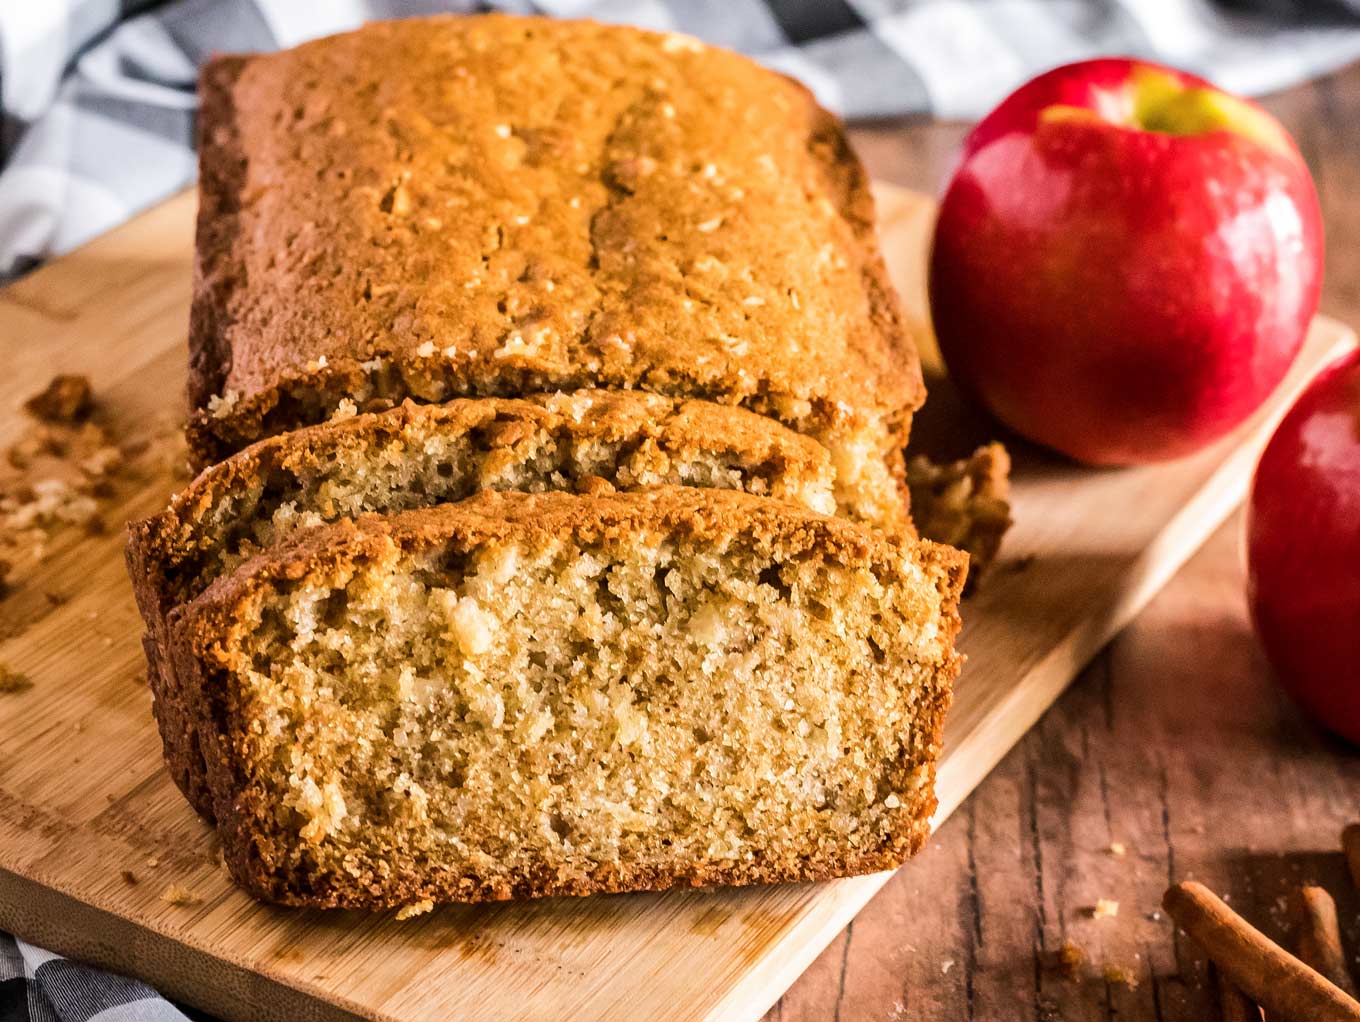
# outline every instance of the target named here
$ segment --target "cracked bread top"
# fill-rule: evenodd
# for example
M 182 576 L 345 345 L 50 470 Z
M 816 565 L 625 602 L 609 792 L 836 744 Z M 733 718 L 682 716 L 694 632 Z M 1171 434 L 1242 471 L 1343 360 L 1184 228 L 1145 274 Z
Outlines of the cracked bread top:
M 191 443 L 200 461 L 212 461 L 262 436 L 327 418 L 342 398 L 375 409 L 409 398 L 430 403 L 461 394 L 502 395 L 584 386 L 644 390 L 743 405 L 838 445 L 887 457 L 905 441 L 911 413 L 923 397 L 918 362 L 881 260 L 866 177 L 836 121 L 798 83 L 687 37 L 590 23 L 501 16 L 442 17 L 380 23 L 274 55 L 217 57 L 204 70 L 201 89 L 201 202 L 191 340 Z

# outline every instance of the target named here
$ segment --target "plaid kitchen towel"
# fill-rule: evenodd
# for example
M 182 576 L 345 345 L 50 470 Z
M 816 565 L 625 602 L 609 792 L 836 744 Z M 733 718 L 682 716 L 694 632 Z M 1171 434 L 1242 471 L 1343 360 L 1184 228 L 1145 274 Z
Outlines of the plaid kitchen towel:
M 1196 71 L 1235 91 L 1252 94 L 1278 89 L 1360 57 L 1360 0 L 929 0 L 504 0 L 494 3 L 442 0 L 0 0 L 0 280 L 15 276 L 43 259 L 70 249 L 187 184 L 196 172 L 191 144 L 196 66 L 213 51 L 276 49 L 356 26 L 365 20 L 449 10 L 497 9 L 635 23 L 650 28 L 688 32 L 745 53 L 805 81 L 828 106 L 851 118 L 916 113 L 948 117 L 979 116 L 1018 83 L 1045 67 L 1098 54 L 1121 53 L 1148 57 Z
M 851 118 L 917 113 L 953 118 L 978 116 L 1024 79 L 1046 67 L 1099 54 L 1120 53 L 1156 59 L 1200 73 L 1235 91 L 1252 94 L 1278 89 L 1360 58 L 1360 0 L 933 0 L 506 0 L 496 3 L 410 0 L 0 0 L 0 280 L 95 236 L 190 182 L 196 170 L 192 146 L 196 67 L 214 51 L 271 50 L 356 26 L 366 20 L 434 12 L 490 9 L 592 18 L 690 34 L 742 51 L 809 84 L 825 104 Z M 0 934 L 0 1022 L 169 1022 L 187 1017 L 140 982 L 99 972 Z
M 104 973 L 54 955 L 0 933 L 0 1022 L 188 1022 L 187 1017 L 145 984 L 129 979 Z

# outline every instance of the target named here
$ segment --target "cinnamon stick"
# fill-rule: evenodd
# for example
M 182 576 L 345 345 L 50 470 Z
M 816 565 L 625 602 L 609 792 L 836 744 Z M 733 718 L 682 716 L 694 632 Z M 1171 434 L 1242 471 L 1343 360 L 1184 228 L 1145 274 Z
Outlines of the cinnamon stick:
M 1253 927 L 1202 884 L 1191 881 L 1171 886 L 1163 897 L 1163 908 L 1201 947 L 1235 985 L 1273 1017 L 1301 1022 L 1360 1022 L 1360 1003 L 1308 966 L 1292 956 Z
M 1214 965 L 1222 1022 L 1261 1022 L 1262 1016 L 1260 1011 L 1226 976 L 1223 970 Z
M 1360 823 L 1354 823 L 1347 826 L 1342 832 L 1342 846 L 1352 879 L 1356 887 L 1360 889 Z
M 1299 958 L 1354 998 L 1356 992 L 1346 964 L 1334 899 L 1323 889 L 1315 886 L 1303 886 L 1293 891 L 1290 904 L 1298 932 Z

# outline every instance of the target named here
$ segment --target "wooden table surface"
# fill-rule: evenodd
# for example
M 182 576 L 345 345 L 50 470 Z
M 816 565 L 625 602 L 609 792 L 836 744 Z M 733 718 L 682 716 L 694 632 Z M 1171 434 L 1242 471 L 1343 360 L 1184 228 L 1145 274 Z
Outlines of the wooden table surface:
M 898 874 L 772 1009 L 766 1022 L 993 1020 L 1171 1022 L 1219 1017 L 1203 958 L 1157 909 L 1170 880 L 1201 879 L 1275 939 L 1291 940 L 1283 896 L 1299 882 L 1319 882 L 1335 894 L 1352 964 L 1360 947 L 1360 895 L 1348 884 L 1337 843 L 1343 824 L 1360 819 L 1360 752 L 1322 734 L 1278 694 L 1250 629 L 1244 601 L 1239 516 L 1229 521 L 1140 617 L 1109 647 L 944 826 L 920 858 Z M 1323 311 L 1360 327 L 1360 152 L 1353 139 L 1360 122 L 1360 66 L 1264 100 L 1296 138 L 1317 180 L 1329 237 Z M 855 128 L 853 137 L 875 178 L 935 192 L 967 127 L 898 121 Z M 1074 977 L 1054 965 L 1054 954 L 1067 940 L 1082 948 L 1087 960 Z M 1091 911 L 1099 899 L 1119 902 L 1117 915 L 1096 918 Z

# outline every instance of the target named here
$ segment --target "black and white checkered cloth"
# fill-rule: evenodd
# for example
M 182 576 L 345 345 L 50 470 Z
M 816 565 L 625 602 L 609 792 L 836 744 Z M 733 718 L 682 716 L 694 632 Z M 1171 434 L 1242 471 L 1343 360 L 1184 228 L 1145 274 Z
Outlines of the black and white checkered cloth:
M 138 981 L 105 973 L 55 955 L 0 933 L 0 1022 L 188 1022 L 187 1017 L 149 987 Z
M 191 147 L 196 65 L 212 51 L 276 49 L 356 26 L 366 20 L 444 10 L 498 9 L 630 22 L 646 27 L 687 32 L 746 53 L 806 81 L 828 106 L 852 118 L 914 112 L 946 117 L 977 117 L 1025 78 L 1048 66 L 1098 54 L 1121 53 L 1149 57 L 1199 72 L 1234 91 L 1254 94 L 1277 89 L 1360 58 L 1360 0 L 926 0 L 504 0 L 490 4 L 463 0 L 0 0 L 0 280 L 97 235 L 191 181 L 196 168 Z
M 826 105 L 851 118 L 917 113 L 953 118 L 977 117 L 1023 80 L 1044 68 L 1094 55 L 1116 53 L 1146 57 L 1190 69 L 1234 91 L 1253 95 L 1278 89 L 1360 58 L 1360 0 L 900 0 L 506 0 L 494 3 L 447 0 L 0 0 L 0 279 L 11 277 L 100 233 L 190 182 L 196 170 L 192 146 L 196 67 L 210 52 L 278 49 L 356 26 L 367 20 L 433 12 L 491 9 L 583 17 L 688 33 L 749 54 L 808 83 Z M 141 983 L 98 972 L 0 934 L 0 1022 L 169 1022 L 186 1016 Z

